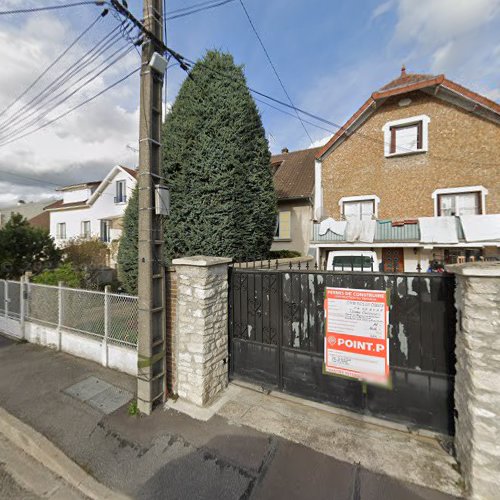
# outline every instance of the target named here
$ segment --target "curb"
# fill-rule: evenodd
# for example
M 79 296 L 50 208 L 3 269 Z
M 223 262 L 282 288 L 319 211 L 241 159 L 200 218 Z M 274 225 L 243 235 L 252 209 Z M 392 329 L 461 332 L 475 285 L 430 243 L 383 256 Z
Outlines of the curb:
M 0 431 L 7 439 L 68 483 L 86 496 L 94 500 L 108 499 L 129 500 L 127 496 L 113 491 L 100 483 L 73 461 L 44 436 L 0 407 Z

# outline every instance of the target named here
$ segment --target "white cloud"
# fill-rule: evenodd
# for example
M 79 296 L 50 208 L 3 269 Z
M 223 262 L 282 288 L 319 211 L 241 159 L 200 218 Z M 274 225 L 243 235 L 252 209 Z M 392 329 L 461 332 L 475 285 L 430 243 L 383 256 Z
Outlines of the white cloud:
M 500 0 L 421 0 L 417 3 L 413 0 L 398 0 L 397 9 L 398 18 L 391 47 L 393 52 L 407 52 L 404 58 L 410 72 L 414 66 L 424 66 L 424 72 L 443 73 L 465 85 L 474 88 L 483 87 L 494 84 L 493 80 L 498 78 L 498 68 L 500 64 L 500 51 L 498 45 L 498 33 L 500 29 Z
M 0 147 L 0 203 L 4 204 L 22 197 L 29 200 L 39 197 L 44 198 L 53 194 L 54 184 L 61 185 L 80 181 L 99 180 L 117 163 L 134 166 L 137 162 L 137 153 L 127 148 L 127 144 L 136 144 L 138 139 L 139 120 L 138 103 L 138 79 L 136 75 L 93 101 L 51 125 L 23 139 Z M 22 25 L 0 20 L 0 112 L 20 94 L 69 44 L 83 28 L 84 22 L 75 29 L 63 18 L 45 14 L 22 18 Z M 1 123 L 27 114 L 18 114 L 16 110 L 43 89 L 55 76 L 63 71 L 115 25 L 107 19 L 101 22 L 102 32 L 93 33 L 85 44 L 84 40 L 69 53 L 23 100 L 0 118 L 0 144 L 6 140 L 6 134 L 35 129 L 26 127 L 30 119 L 2 131 Z M 47 114 L 45 121 L 53 118 L 100 91 L 129 72 L 140 64 L 138 54 L 134 51 L 57 108 Z M 66 87 L 59 87 L 57 93 L 71 86 L 69 82 Z M 15 178 L 15 174 L 29 178 Z M 121 41 L 114 49 L 125 43 Z M 96 65 L 105 60 L 96 60 Z M 64 97 L 60 96 L 54 104 Z
M 394 0 L 388 0 L 378 5 L 373 11 L 371 16 L 371 20 L 373 20 L 381 16 L 386 13 L 392 8 L 394 4 Z
M 457 38 L 477 30 L 486 24 L 490 23 L 500 12 L 500 1 L 493 0 L 419 0 L 417 4 L 414 0 L 398 0 L 398 20 L 395 33 L 396 39 L 403 41 L 413 41 L 425 46 L 441 45 L 453 38 Z
M 327 135 L 312 142 L 309 148 L 310 149 L 322 146 L 326 144 L 332 136 L 333 135 L 329 134 Z

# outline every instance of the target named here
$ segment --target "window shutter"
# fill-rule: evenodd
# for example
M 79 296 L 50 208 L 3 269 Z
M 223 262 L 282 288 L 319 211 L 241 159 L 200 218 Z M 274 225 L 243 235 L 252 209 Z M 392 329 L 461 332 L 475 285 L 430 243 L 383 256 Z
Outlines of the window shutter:
M 395 153 L 396 149 L 396 129 L 395 127 L 391 127 L 391 132 L 390 149 L 390 153 Z
M 422 149 L 423 145 L 423 125 L 422 121 L 419 121 L 417 127 L 417 149 Z
M 279 226 L 279 239 L 291 239 L 291 212 L 287 211 L 285 212 L 280 212 L 279 217 L 280 215 Z

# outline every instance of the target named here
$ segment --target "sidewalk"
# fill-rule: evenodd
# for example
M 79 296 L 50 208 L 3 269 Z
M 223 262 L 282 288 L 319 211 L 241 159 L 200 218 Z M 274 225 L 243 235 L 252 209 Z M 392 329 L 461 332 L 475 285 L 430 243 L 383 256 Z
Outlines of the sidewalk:
M 356 457 L 355 450 L 336 448 L 335 457 L 323 453 L 321 441 L 284 437 L 286 425 L 277 423 L 278 412 L 293 412 L 296 418 L 304 419 L 297 404 L 274 400 L 263 405 L 263 395 L 254 392 L 254 401 L 245 394 L 247 409 L 238 398 L 220 408 L 219 413 L 205 422 L 193 419 L 174 410 L 156 410 L 151 417 L 136 418 L 128 416 L 126 404 L 109 414 L 103 402 L 120 404 L 124 394 L 135 392 L 135 380 L 129 376 L 103 368 L 96 364 L 33 345 L 13 343 L 0 337 L 0 405 L 8 412 L 44 435 L 70 458 L 105 486 L 134 498 L 253 499 L 299 499 L 313 497 L 317 499 L 450 499 L 450 495 L 385 475 L 365 466 L 365 457 L 358 466 L 348 462 Z M 345 417 L 326 414 L 334 427 L 326 429 L 328 435 L 340 420 L 342 426 L 348 426 Z M 316 414 L 319 420 L 311 421 L 312 428 L 324 422 L 324 411 L 308 409 L 308 415 Z M 354 445 L 363 440 L 363 430 L 358 427 L 350 431 L 359 434 L 359 441 L 350 441 Z M 459 489 L 446 482 L 448 494 L 458 495 Z M 425 456 L 445 458 L 434 449 L 433 453 Z M 386 431 L 384 438 L 401 433 Z M 427 463 L 427 472 L 434 470 L 434 464 Z M 269 409 L 267 416 L 257 408 Z M 338 448 L 343 443 L 337 439 L 335 444 Z M 371 440 L 359 454 L 370 447 Z M 94 388 L 103 383 L 99 392 Z M 264 417 L 270 421 L 255 421 Z M 287 417 L 294 424 L 293 415 Z

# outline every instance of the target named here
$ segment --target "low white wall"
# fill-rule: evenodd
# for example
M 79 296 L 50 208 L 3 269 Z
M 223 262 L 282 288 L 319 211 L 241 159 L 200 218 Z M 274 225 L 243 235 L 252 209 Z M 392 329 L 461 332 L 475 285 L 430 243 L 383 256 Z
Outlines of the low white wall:
M 24 340 L 29 342 L 65 352 L 84 359 L 90 360 L 116 370 L 135 376 L 137 375 L 137 349 L 111 343 L 103 345 L 103 339 L 61 329 L 60 335 L 56 326 L 42 324 L 26 321 L 24 325 Z M 23 338 L 20 322 L 15 320 L 7 319 L 8 324 L 0 322 L 0 328 L 10 335 L 19 339 Z

